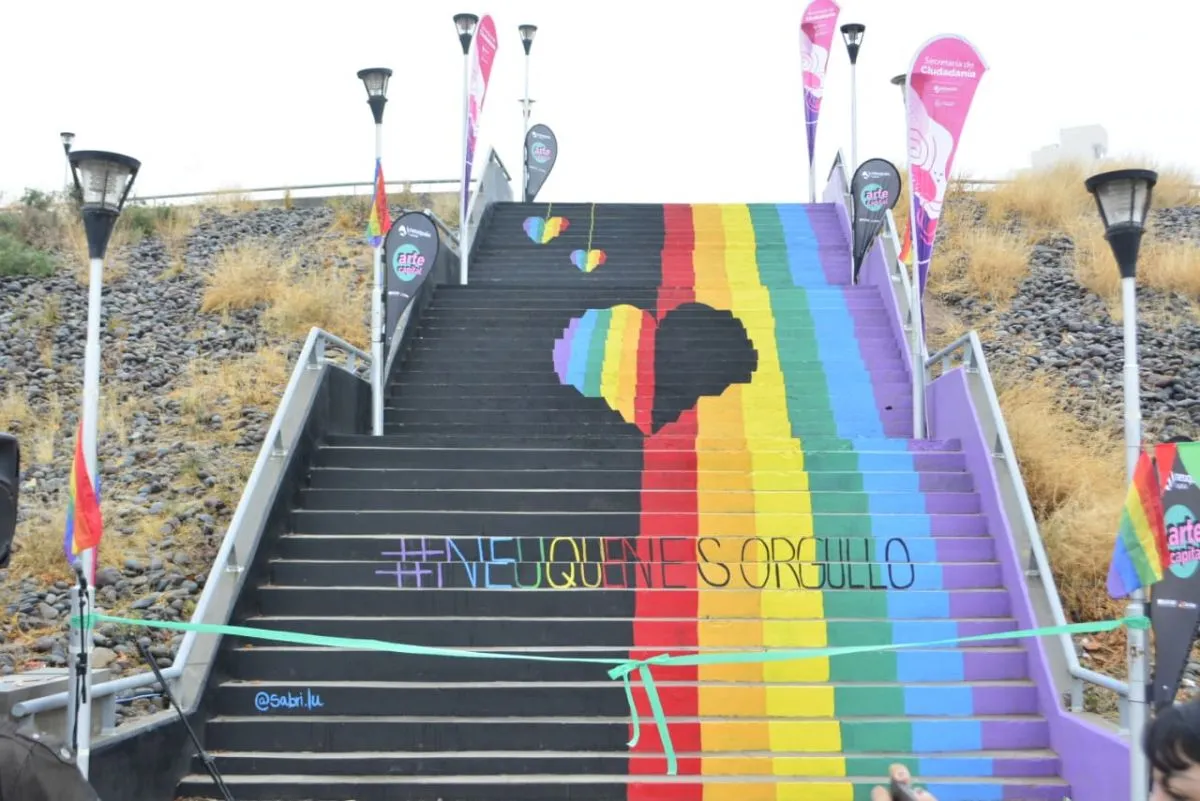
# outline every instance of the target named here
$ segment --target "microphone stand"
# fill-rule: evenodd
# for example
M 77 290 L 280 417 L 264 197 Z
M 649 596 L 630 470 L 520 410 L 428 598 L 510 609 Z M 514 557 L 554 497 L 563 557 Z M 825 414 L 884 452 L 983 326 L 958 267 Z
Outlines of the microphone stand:
M 145 644 L 139 642 L 138 647 L 142 656 L 149 665 L 162 689 L 164 695 L 174 709 L 179 719 L 196 749 L 196 755 L 199 756 L 224 801 L 236 801 L 224 781 L 218 769 L 212 756 L 206 751 L 177 701 L 168 683 L 163 676 L 156 660 Z

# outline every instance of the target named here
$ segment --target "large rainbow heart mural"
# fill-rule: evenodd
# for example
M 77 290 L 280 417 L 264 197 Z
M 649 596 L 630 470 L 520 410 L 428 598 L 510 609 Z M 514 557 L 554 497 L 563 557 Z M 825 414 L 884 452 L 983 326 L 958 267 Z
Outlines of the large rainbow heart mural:
M 757 366 L 757 354 L 741 322 L 728 311 L 719 311 L 699 302 L 680 305 L 659 319 L 637 307 L 624 304 L 604 309 L 591 309 L 571 320 L 553 346 L 553 365 L 561 383 L 573 387 L 586 397 L 601 398 L 628 423 L 650 435 L 676 420 L 703 396 L 720 396 L 730 385 L 749 382 Z M 716 369 L 705 350 L 715 347 L 738 358 L 720 360 Z
M 574 250 L 570 255 L 571 262 L 582 272 L 589 273 L 605 263 L 607 258 L 605 251 L 597 249 Z
M 569 219 L 562 217 L 552 217 L 548 218 L 536 217 L 528 217 L 523 224 L 523 229 L 533 242 L 537 244 L 547 244 L 569 228 Z

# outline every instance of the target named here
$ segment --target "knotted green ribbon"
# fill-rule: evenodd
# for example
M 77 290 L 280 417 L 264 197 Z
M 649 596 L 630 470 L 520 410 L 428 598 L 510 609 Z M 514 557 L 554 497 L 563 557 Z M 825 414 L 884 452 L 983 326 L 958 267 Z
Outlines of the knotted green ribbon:
M 660 737 L 669 775 L 678 775 L 678 764 L 665 714 L 651 668 L 656 665 L 689 666 L 779 662 L 898 650 L 935 647 L 1066 634 L 1087 634 L 1113 631 L 1120 628 L 1150 629 L 1150 620 L 1144 616 L 995 633 L 930 641 L 881 645 L 710 652 L 675 655 L 664 653 L 640 660 L 550 656 L 538 654 L 484 651 L 415 645 L 371 639 L 341 637 L 272 630 L 242 626 L 132 619 L 96 613 L 86 616 L 90 625 L 104 623 L 263 640 L 290 644 L 454 658 L 593 664 L 607 666 L 609 678 L 622 681 L 630 712 L 632 733 L 628 746 L 636 746 L 640 739 L 641 723 L 634 696 L 631 677 L 635 672 L 646 693 L 651 715 Z M 71 617 L 71 625 L 79 625 L 80 617 Z

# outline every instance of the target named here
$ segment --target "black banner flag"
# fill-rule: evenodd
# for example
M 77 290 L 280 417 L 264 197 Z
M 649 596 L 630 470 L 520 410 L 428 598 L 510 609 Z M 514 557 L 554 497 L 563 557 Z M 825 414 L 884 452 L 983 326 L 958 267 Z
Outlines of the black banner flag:
M 851 180 L 850 190 L 853 200 L 853 279 L 856 284 L 860 268 L 872 244 L 884 225 L 887 213 L 898 202 L 901 189 L 901 180 L 899 172 L 891 162 L 883 159 L 869 159 L 857 167 Z
M 532 202 L 546 181 L 556 162 L 558 150 L 556 137 L 551 129 L 543 124 L 536 124 L 528 131 L 525 141 L 525 161 L 527 173 L 527 183 L 524 194 L 525 202 Z
M 1200 488 L 1196 484 L 1196 477 L 1200 472 L 1200 444 L 1178 437 L 1175 441 L 1156 446 L 1155 454 L 1162 493 L 1162 503 L 1169 561 L 1162 580 L 1152 586 L 1151 616 L 1155 635 L 1154 652 L 1153 705 L 1158 710 L 1173 703 L 1187 665 L 1200 619 Z
M 437 230 L 432 220 L 422 212 L 407 212 L 396 219 L 389 230 L 384 243 L 386 309 L 385 326 L 385 339 L 390 337 L 403 313 L 433 268 L 439 252 L 440 242 Z

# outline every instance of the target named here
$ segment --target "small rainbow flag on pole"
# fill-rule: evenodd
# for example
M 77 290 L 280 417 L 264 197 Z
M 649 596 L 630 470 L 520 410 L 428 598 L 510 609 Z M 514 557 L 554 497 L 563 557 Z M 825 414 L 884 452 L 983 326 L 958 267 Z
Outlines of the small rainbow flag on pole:
M 391 225 L 381 160 L 376 160 L 374 195 L 367 227 L 367 239 L 372 248 L 376 248 L 381 245 Z
M 1161 580 L 1167 565 L 1168 553 L 1160 490 L 1153 460 L 1144 450 L 1140 455 L 1129 488 L 1119 527 L 1107 580 L 1108 591 L 1111 598 L 1123 598 L 1136 590 L 1148 587 Z
M 911 225 L 905 224 L 904 237 L 899 257 L 900 261 L 908 267 L 912 267 L 912 234 Z
M 81 419 L 76 438 L 74 454 L 69 479 L 69 495 L 64 542 L 64 549 L 68 562 L 74 565 L 80 554 L 89 549 L 98 547 L 103 533 L 102 522 L 97 493 L 88 472 L 83 450 L 83 428 Z M 94 580 L 94 576 L 90 576 L 88 580 Z

